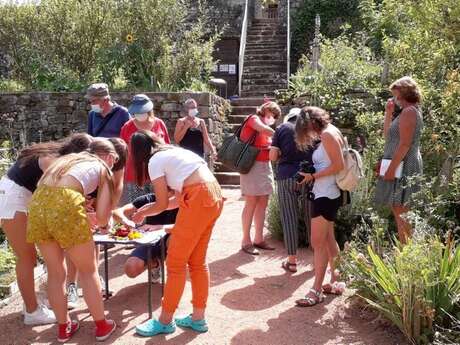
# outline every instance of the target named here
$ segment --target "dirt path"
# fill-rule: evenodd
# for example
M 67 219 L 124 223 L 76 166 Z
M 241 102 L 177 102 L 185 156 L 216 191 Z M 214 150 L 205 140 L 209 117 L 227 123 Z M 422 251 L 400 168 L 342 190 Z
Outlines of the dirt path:
M 301 261 L 298 273 L 289 276 L 280 266 L 284 256 L 283 243 L 271 241 L 278 247 L 276 251 L 256 257 L 239 252 L 241 227 L 240 214 L 243 202 L 239 200 L 239 190 L 225 190 L 227 201 L 223 214 L 218 222 L 210 244 L 208 257 L 211 274 L 211 287 L 207 313 L 210 330 L 205 335 L 179 329 L 173 335 L 142 338 L 134 334 L 134 326 L 146 320 L 147 316 L 145 275 L 132 280 L 122 275 L 122 265 L 131 251 L 118 248 L 112 249 L 110 263 L 111 285 L 114 295 L 106 304 L 106 309 L 120 327 L 106 344 L 143 344 L 250 345 L 254 344 L 271 345 L 322 345 L 345 344 L 387 345 L 406 344 L 398 331 L 379 322 L 371 322 L 376 316 L 361 312 L 359 308 L 350 306 L 345 296 L 336 298 L 328 297 L 324 303 L 313 308 L 296 308 L 294 301 L 308 291 L 313 279 L 312 252 L 303 248 L 300 253 Z M 55 342 L 55 330 L 54 326 L 28 327 L 24 326 L 21 319 L 21 302 L 19 298 L 0 310 L 1 337 L 0 344 L 47 344 Z M 94 344 L 93 323 L 83 302 L 81 308 L 71 313 L 81 320 L 81 328 L 69 344 Z M 190 312 L 191 289 L 188 282 L 178 312 L 182 314 Z M 160 286 L 153 289 L 154 313 L 158 315 L 160 298 Z

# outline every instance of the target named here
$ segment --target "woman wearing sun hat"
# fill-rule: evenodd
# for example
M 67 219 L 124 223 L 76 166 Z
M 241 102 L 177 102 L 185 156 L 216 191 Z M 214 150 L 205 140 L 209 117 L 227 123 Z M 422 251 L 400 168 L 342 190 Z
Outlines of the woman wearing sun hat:
M 121 204 L 130 203 L 139 196 L 151 192 L 151 189 L 148 183 L 143 187 L 137 186 L 135 182 L 135 174 L 132 167 L 132 155 L 130 145 L 131 136 L 139 130 L 147 130 L 153 132 L 167 144 L 169 144 L 170 140 L 166 126 L 162 120 L 155 116 L 154 111 L 154 103 L 146 94 L 136 94 L 133 98 L 128 110 L 133 117 L 121 128 L 120 137 L 127 143 L 129 150 L 125 173 L 125 185 Z

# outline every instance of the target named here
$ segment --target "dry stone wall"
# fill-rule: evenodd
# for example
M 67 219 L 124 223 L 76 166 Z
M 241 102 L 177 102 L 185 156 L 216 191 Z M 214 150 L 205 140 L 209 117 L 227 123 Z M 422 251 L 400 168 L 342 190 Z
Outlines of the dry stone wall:
M 35 142 L 59 139 L 68 135 L 73 132 L 85 132 L 87 128 L 87 118 L 90 107 L 82 93 L 71 92 L 67 93 L 31 92 L 29 93 L 0 93 L 0 143 L 6 140 L 11 141 L 16 148 Z M 188 98 L 194 98 L 199 105 L 200 116 L 204 118 L 213 142 L 218 146 L 222 139 L 224 127 L 230 107 L 227 101 L 211 93 L 146 93 L 155 102 L 155 114 L 164 121 L 172 138 L 177 119 L 182 116 L 182 104 Z M 127 107 L 134 93 L 127 92 L 111 93 L 113 101 Z

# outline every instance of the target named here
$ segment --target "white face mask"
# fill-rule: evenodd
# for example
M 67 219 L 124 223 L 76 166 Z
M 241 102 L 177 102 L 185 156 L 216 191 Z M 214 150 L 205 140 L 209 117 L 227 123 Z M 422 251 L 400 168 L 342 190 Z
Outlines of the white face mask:
M 189 109 L 188 111 L 188 115 L 192 117 L 193 117 L 197 116 L 199 112 L 198 111 L 196 108 L 192 108 L 194 109 Z
M 148 120 L 148 114 L 146 113 L 142 114 L 136 114 L 134 115 L 136 120 L 141 121 L 139 122 L 143 122 L 147 120 Z
M 98 104 L 91 104 L 91 110 L 96 113 L 102 113 L 102 109 L 100 105 Z
M 270 116 L 271 117 L 265 117 L 264 116 L 263 121 L 266 125 L 271 126 L 275 123 L 275 119 L 274 118 Z

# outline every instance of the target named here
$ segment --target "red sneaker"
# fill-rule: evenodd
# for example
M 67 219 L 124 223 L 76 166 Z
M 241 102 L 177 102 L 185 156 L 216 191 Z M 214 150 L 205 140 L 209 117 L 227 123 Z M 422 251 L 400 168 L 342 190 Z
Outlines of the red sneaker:
M 79 328 L 79 322 L 76 320 L 72 320 L 66 324 L 59 324 L 58 327 L 58 339 L 57 337 L 58 342 L 63 343 L 69 340 L 76 332 Z
M 112 320 L 102 320 L 105 322 L 97 321 L 96 324 L 96 340 L 99 341 L 104 341 L 109 338 L 111 334 L 115 331 L 116 327 L 116 323 Z

